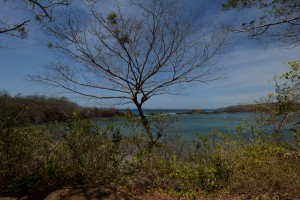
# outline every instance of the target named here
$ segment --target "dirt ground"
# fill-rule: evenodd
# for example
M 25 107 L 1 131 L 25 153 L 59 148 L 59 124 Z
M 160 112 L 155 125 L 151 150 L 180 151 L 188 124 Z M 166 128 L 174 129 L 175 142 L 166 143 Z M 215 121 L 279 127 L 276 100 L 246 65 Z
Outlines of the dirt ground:
M 25 196 L 19 197 L 0 197 L 0 200 L 177 200 L 177 198 L 173 198 L 162 194 L 128 194 L 124 193 L 116 192 L 112 189 L 106 188 L 88 188 L 83 186 L 69 187 L 64 187 L 53 189 L 50 191 L 36 191 L 32 192 Z M 221 195 L 223 196 L 217 196 L 208 198 L 202 197 L 195 198 L 198 200 L 237 200 L 252 199 L 245 196 L 233 196 Z M 263 199 L 269 199 L 267 198 L 260 198 Z
M 82 187 L 63 187 L 51 192 L 41 191 L 32 193 L 28 195 L 21 197 L 0 197 L 0 200 L 142 200 L 146 199 L 151 200 L 173 200 L 174 198 L 169 197 L 159 194 L 155 194 L 131 195 L 114 192 L 113 190 L 105 188 L 89 188 L 89 189 Z

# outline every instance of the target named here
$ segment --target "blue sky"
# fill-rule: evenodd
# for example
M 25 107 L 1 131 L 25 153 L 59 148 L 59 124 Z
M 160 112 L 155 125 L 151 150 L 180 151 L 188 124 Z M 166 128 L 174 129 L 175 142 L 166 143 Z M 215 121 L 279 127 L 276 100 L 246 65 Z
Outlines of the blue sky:
M 254 40 L 250 40 L 244 35 L 236 34 L 231 36 L 231 42 L 233 43 L 220 58 L 217 65 L 224 69 L 220 73 L 225 74 L 225 78 L 220 80 L 203 84 L 195 84 L 179 89 L 183 95 L 172 96 L 168 95 L 154 96 L 143 106 L 146 108 L 181 108 L 185 109 L 196 108 L 218 108 L 237 104 L 252 103 L 273 90 L 273 84 L 271 81 L 274 75 L 284 72 L 288 69 L 284 63 L 289 60 L 299 58 L 299 48 L 287 49 L 289 48 L 279 48 L 277 44 L 266 46 Z M 0 90 L 8 90 L 12 96 L 20 93 L 27 95 L 37 94 L 51 96 L 69 96 L 66 94 L 62 94 L 60 90 L 45 88 L 45 86 L 30 83 L 26 80 L 26 76 L 30 74 L 36 74 L 42 71 L 45 64 L 58 59 L 58 55 L 46 46 L 47 40 L 43 34 L 34 26 L 30 26 L 29 36 L 26 40 L 22 40 L 5 35 L 0 35 L 0 46 L 9 46 L 6 48 L 0 48 Z M 237 25 L 242 20 L 239 13 L 233 12 L 224 12 L 220 11 L 220 1 L 201 1 L 189 0 L 189 4 L 205 8 L 205 20 L 211 20 L 217 23 L 226 23 L 233 22 Z M 0 7 L 0 17 L 7 16 L 11 21 L 23 18 L 29 14 L 17 9 L 9 9 L 1 0 Z M 72 101 L 75 101 L 82 105 L 105 107 L 112 107 L 106 102 L 96 101 L 79 98 L 74 98 L 70 96 Z M 113 8 L 114 1 L 102 0 L 99 9 L 107 11 Z M 125 105 L 120 108 L 133 107 L 132 105 Z M 252 13 L 248 13 L 247 16 L 251 15 Z

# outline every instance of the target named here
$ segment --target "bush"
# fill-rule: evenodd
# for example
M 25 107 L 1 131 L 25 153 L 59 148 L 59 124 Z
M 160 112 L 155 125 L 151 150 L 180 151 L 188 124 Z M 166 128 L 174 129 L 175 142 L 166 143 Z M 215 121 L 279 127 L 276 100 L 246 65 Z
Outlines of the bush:
M 36 129 L 37 128 L 29 125 L 21 127 L 16 126 L 18 116 L 22 109 L 16 111 L 10 116 L 1 120 L 0 125 L 0 160 L 2 161 L 0 165 L 0 188 L 1 193 L 6 192 L 16 192 L 22 190 L 27 190 L 27 187 L 33 184 L 39 183 L 38 176 L 38 172 L 40 168 L 46 159 L 45 154 L 49 145 L 48 139 L 42 130 Z
M 235 134 L 227 135 L 216 132 L 217 137 L 213 138 L 198 137 L 194 142 L 186 142 L 177 138 L 169 141 L 157 142 L 150 153 L 148 150 L 147 139 L 141 132 L 136 118 L 131 118 L 126 125 L 132 133 L 124 136 L 116 125 L 110 124 L 100 127 L 87 120 L 80 119 L 76 113 L 69 116 L 66 123 L 54 123 L 46 125 L 35 125 L 27 124 L 19 127 L 17 120 L 22 108 L 0 122 L 0 159 L 4 162 L 0 162 L 0 194 L 26 193 L 30 190 L 45 189 L 59 185 L 82 185 L 95 187 L 104 185 L 117 191 L 128 193 L 160 193 L 177 198 L 186 199 L 194 199 L 200 196 L 208 197 L 213 196 L 235 195 L 252 198 L 260 197 L 295 198 L 300 197 L 300 155 L 299 146 L 275 141 L 262 131 L 252 128 L 248 129 L 245 123 L 238 127 Z
M 123 154 L 119 151 L 118 143 L 120 143 L 120 136 L 114 128 L 101 129 L 93 125 L 90 121 L 78 119 L 75 115 L 69 119 L 67 123 L 61 124 L 57 123 L 46 125 L 33 126 L 29 124 L 25 126 L 16 126 L 18 115 L 21 111 L 18 111 L 0 122 L 0 159 L 3 161 L 0 165 L 0 193 L 19 193 L 25 192 L 30 188 L 43 187 L 47 185 L 74 184 L 95 184 L 93 185 L 108 183 L 117 178 L 119 174 L 119 158 Z

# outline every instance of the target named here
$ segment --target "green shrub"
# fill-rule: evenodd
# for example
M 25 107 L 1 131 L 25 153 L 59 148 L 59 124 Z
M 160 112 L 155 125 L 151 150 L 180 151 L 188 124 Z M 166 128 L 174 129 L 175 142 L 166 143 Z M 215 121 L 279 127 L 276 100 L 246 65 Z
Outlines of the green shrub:
M 15 192 L 19 190 L 23 189 L 32 184 L 36 181 L 38 182 L 38 174 L 36 173 L 40 168 L 41 164 L 45 161 L 46 157 L 45 156 L 46 149 L 48 148 L 48 138 L 44 135 L 42 130 L 37 129 L 37 128 L 30 125 L 20 127 L 16 126 L 18 118 L 19 113 L 22 112 L 22 109 L 16 111 L 6 118 L 2 119 L 0 123 L 0 157 L 1 161 L 0 168 L 0 185 L 1 193 L 6 192 Z

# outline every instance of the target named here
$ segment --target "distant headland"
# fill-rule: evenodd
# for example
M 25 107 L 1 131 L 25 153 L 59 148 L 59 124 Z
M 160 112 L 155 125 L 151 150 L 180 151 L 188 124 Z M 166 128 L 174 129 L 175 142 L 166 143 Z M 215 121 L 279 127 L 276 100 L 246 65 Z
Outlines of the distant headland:
M 248 112 L 260 112 L 262 105 L 258 104 L 246 104 L 244 105 L 238 105 L 230 106 L 222 108 L 220 108 L 213 110 L 208 111 L 205 109 L 193 109 L 186 111 L 178 113 L 176 114 L 209 114 L 226 113 L 231 113 Z

